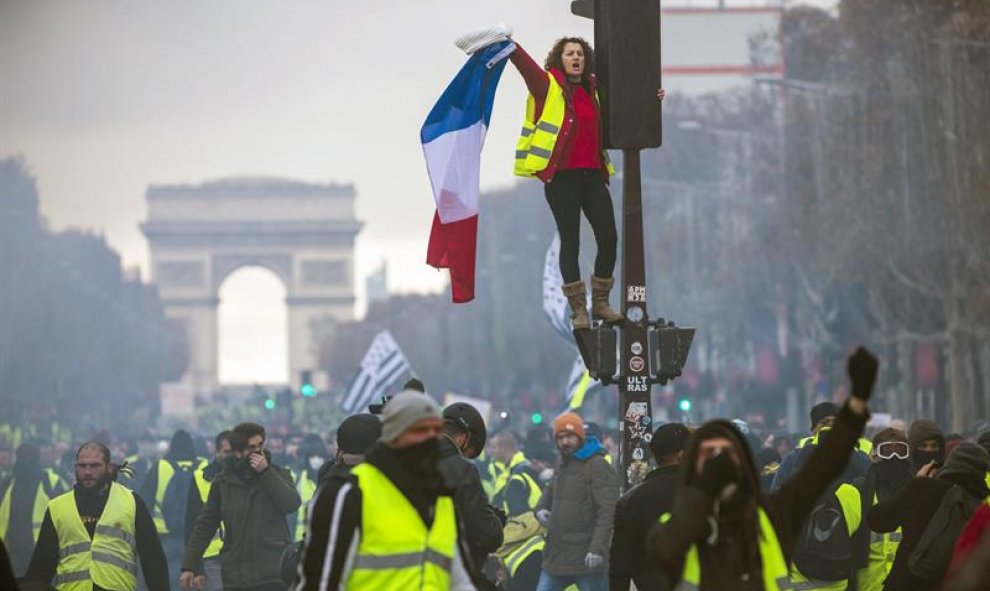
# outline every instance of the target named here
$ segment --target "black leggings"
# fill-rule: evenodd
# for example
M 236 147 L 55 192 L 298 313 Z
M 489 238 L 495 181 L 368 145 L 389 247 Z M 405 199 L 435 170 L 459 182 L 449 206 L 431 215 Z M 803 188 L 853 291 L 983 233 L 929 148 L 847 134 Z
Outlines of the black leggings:
M 611 197 L 605 182 L 604 173 L 598 169 L 569 169 L 556 172 L 551 181 L 545 185 L 545 195 L 555 220 L 561 243 L 559 265 L 564 283 L 571 283 L 581 280 L 579 264 L 580 216 L 582 209 L 591 226 L 598 246 L 594 269 L 594 275 L 601 278 L 612 278 L 616 260 L 617 234 Z

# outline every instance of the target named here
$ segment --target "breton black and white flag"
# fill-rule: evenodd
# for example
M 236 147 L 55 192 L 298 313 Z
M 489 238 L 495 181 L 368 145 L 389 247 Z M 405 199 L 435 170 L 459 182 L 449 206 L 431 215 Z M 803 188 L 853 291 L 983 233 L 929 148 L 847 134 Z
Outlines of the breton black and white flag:
M 349 413 L 367 412 L 367 406 L 377 401 L 396 380 L 405 373 L 412 369 L 394 338 L 388 330 L 384 330 L 376 335 L 369 349 L 362 360 L 357 373 L 352 380 L 341 405 L 342 409 Z

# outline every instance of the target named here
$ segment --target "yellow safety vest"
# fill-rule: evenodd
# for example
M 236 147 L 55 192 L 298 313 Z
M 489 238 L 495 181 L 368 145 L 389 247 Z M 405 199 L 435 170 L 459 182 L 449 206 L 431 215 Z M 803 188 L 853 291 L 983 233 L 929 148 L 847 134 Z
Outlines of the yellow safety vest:
M 843 483 L 836 490 L 835 494 L 841 505 L 848 532 L 850 539 L 858 529 L 862 521 L 862 501 L 858 488 L 849 484 Z M 848 586 L 848 579 L 846 578 L 836 581 L 825 581 L 810 579 L 802 574 L 794 564 L 791 568 L 791 580 L 795 589 L 802 591 L 844 591 Z
M 543 535 L 536 535 L 517 547 L 511 551 L 503 558 L 503 562 L 510 577 L 514 577 L 522 563 L 533 554 L 544 550 L 546 543 L 545 539 Z
M 437 591 L 450 589 L 451 570 L 456 551 L 457 531 L 453 502 L 449 496 L 441 496 L 437 499 L 432 526 L 428 529 L 411 503 L 379 469 L 366 462 L 353 468 L 352 474 L 357 477 L 362 497 L 361 536 L 353 566 L 344 588 L 353 591 L 402 591 L 410 589 L 425 591 Z
M 510 483 L 514 481 L 519 481 L 528 489 L 529 493 L 527 500 L 527 505 L 529 510 L 534 511 L 538 505 L 542 495 L 542 490 L 538 482 L 525 472 L 519 472 L 511 475 L 506 486 L 506 492 Z M 503 499 L 502 507 L 507 513 L 509 510 L 507 499 Z
M 44 517 L 49 501 L 45 486 L 43 482 L 38 481 L 32 512 L 32 529 L 33 539 L 36 544 Z M 12 491 L 16 483 L 16 479 L 12 479 L 3 498 L 0 502 L 0 539 L 6 540 L 10 519 Z
M 515 152 L 514 175 L 526 177 L 535 177 L 537 173 L 546 169 L 549 164 L 566 112 L 566 104 L 563 89 L 551 73 L 546 71 L 549 83 L 547 94 L 539 119 L 535 120 L 535 98 L 531 93 L 528 97 L 525 116 Z M 609 175 L 613 175 L 615 171 L 606 152 L 602 149 L 601 156 Z
M 868 455 L 872 452 L 872 441 L 865 438 L 858 438 L 856 449 Z M 797 447 L 802 448 L 808 445 L 818 445 L 818 434 L 814 435 L 805 437 L 799 440 Z M 824 427 L 819 433 L 830 430 L 830 427 Z
M 211 558 L 219 555 L 223 546 L 223 524 L 221 523 L 209 544 L 203 554 L 203 558 Z M 208 498 L 211 485 L 211 481 L 206 480 L 204 473 L 205 467 L 201 467 L 194 472 L 194 478 L 201 500 L 205 504 Z
M 902 532 L 900 527 L 893 532 L 882 533 L 870 532 L 870 540 L 867 566 L 857 570 L 857 591 L 881 591 L 885 580 L 891 571 L 894 559 L 901 540 Z M 878 497 L 874 494 L 873 505 L 878 504 Z
M 60 495 L 49 503 L 48 508 L 58 537 L 59 549 L 59 560 L 53 585 L 60 591 L 91 591 L 94 585 L 107 589 L 130 591 L 136 590 L 137 559 L 135 533 L 136 504 L 133 492 L 117 483 L 111 483 L 108 497 L 103 513 L 98 520 L 92 540 L 82 521 L 72 491 Z
M 295 532 L 295 540 L 300 541 L 304 540 L 307 524 L 307 513 L 309 502 L 315 493 L 318 482 L 309 478 L 308 472 L 305 468 L 300 471 L 299 478 L 297 482 L 297 490 L 301 499 L 301 503 L 297 512 L 297 516 Z
M 175 472 L 171 461 L 166 459 L 162 459 L 158 461 L 158 475 L 157 486 L 152 513 L 154 523 L 159 534 L 163 535 L 170 533 L 165 521 L 162 506 L 167 488 Z M 201 458 L 194 461 L 174 461 L 179 466 L 185 468 L 191 467 L 195 474 L 195 471 L 205 467 L 206 461 Z
M 764 586 L 765 591 L 782 591 L 789 590 L 794 588 L 790 581 L 787 565 L 775 531 L 768 517 L 762 507 L 758 507 L 758 514 L 760 531 L 759 540 L 759 548 L 761 557 Z M 684 568 L 679 582 L 675 587 L 675 591 L 693 591 L 700 588 L 702 574 L 697 545 L 692 545 L 685 557 Z M 670 519 L 670 514 L 666 513 L 659 518 L 662 524 Z

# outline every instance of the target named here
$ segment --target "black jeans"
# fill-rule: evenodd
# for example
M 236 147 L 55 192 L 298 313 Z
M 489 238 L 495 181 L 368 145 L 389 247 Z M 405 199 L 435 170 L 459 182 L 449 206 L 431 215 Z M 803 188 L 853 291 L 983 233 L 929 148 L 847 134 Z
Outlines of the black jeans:
M 581 275 L 578 262 L 579 254 L 580 220 L 582 209 L 591 226 L 598 246 L 593 275 L 602 278 L 612 278 L 616 260 L 617 234 L 612 201 L 605 180 L 605 173 L 599 169 L 570 169 L 557 171 L 550 182 L 545 185 L 545 195 L 555 220 L 561 243 L 559 264 L 564 283 L 571 283 L 581 280 Z

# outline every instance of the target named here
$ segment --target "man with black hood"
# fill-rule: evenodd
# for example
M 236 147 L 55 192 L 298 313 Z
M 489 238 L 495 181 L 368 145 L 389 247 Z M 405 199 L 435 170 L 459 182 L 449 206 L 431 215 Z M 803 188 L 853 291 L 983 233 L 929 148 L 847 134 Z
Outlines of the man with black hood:
M 920 419 L 913 422 L 908 431 L 908 443 L 910 447 L 910 455 L 912 467 L 915 473 L 930 464 L 936 469 L 942 466 L 945 460 L 946 454 L 945 436 L 942 431 L 934 421 L 924 419 Z
M 852 382 L 852 394 L 835 418 L 831 433 L 811 454 L 796 476 L 766 498 L 760 492 L 759 478 L 746 440 L 731 423 L 723 420 L 709 421 L 694 432 L 685 449 L 684 476 L 673 510 L 651 532 L 649 543 L 651 554 L 672 586 L 679 582 L 702 590 L 750 591 L 793 588 L 789 576 L 792 549 L 816 501 L 840 474 L 868 419 L 867 403 L 876 380 L 878 361 L 867 350 L 860 348 L 849 358 L 848 372 Z
M 166 455 L 152 464 L 138 492 L 144 502 L 150 509 L 169 564 L 170 580 L 178 580 L 187 533 L 185 527 L 190 489 L 195 485 L 195 471 L 206 466 L 206 460 L 196 456 L 194 440 L 187 431 L 180 429 L 174 432 Z
M 363 413 L 349 416 L 342 422 L 337 431 L 337 450 L 333 462 L 326 462 L 320 470 L 318 476 L 320 485 L 324 484 L 330 477 L 347 475 L 353 467 L 364 461 L 366 453 L 374 446 L 381 434 L 381 422 L 378 416 L 368 413 Z
M 649 560 L 646 545 L 647 536 L 652 525 L 664 514 L 672 510 L 676 492 L 682 477 L 681 461 L 684 454 L 683 449 L 691 432 L 682 423 L 669 423 L 656 428 L 649 445 L 659 468 L 648 473 L 644 481 L 620 497 L 616 505 L 613 536 L 610 550 L 609 567 L 609 591 L 628 591 L 631 582 L 635 582 L 636 589 L 661 591 L 668 588 L 658 568 Z
M 0 486 L 0 536 L 6 543 L 10 554 L 11 564 L 17 574 L 23 573 L 29 562 L 37 540 L 49 500 L 65 492 L 56 479 L 52 479 L 42 470 L 38 448 L 30 444 L 22 444 L 17 449 L 11 478 Z
M 921 577 L 909 567 L 909 559 L 938 511 L 944 497 L 959 486 L 963 495 L 968 496 L 973 511 L 989 495 L 985 480 L 987 472 L 990 468 L 990 457 L 984 449 L 975 443 L 965 441 L 957 445 L 941 470 L 935 471 L 935 460 L 930 460 L 896 497 L 873 507 L 868 517 L 869 528 L 875 532 L 891 532 L 901 527 L 903 534 L 891 571 L 884 584 L 883 591 L 921 591 L 938 589 L 944 571 L 927 578 Z
M 909 448 L 906 436 L 902 431 L 892 428 L 886 428 L 877 432 L 872 439 L 871 466 L 866 475 L 853 482 L 860 491 L 863 520 L 867 519 L 874 505 L 896 498 L 914 476 L 909 459 Z M 863 527 L 854 540 L 857 574 L 857 591 L 880 591 L 889 573 L 901 539 L 901 532 L 871 533 L 868 527 Z
M 368 452 L 364 462 L 354 467 L 349 474 L 335 475 L 326 481 L 310 512 L 310 526 L 300 566 L 298 591 L 332 589 L 357 590 L 386 588 L 397 589 L 473 590 L 476 578 L 461 523 L 456 514 L 453 500 L 438 466 L 443 419 L 438 405 L 428 395 L 412 390 L 404 390 L 388 401 L 382 412 L 382 432 L 378 443 Z
M 204 585 L 202 557 L 221 524 L 225 535 L 223 551 L 220 555 L 222 582 L 225 591 L 285 591 L 281 570 L 282 552 L 292 542 L 285 516 L 299 509 L 300 499 L 288 469 L 272 464 L 265 446 L 265 429 L 257 423 L 241 423 L 232 429 L 231 446 L 233 454 L 211 484 L 205 505 L 189 537 L 182 560 L 181 587 L 187 589 L 193 586 L 200 590 Z

